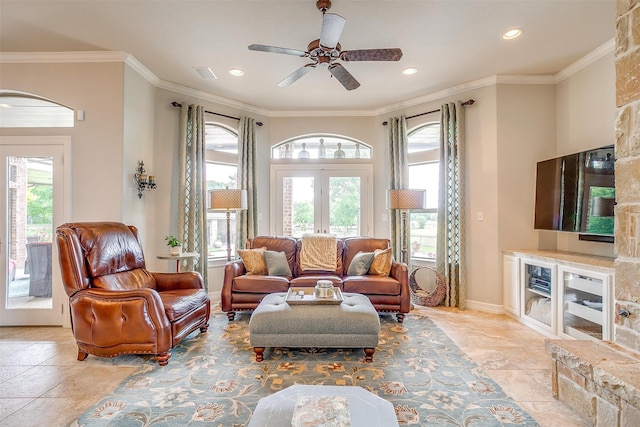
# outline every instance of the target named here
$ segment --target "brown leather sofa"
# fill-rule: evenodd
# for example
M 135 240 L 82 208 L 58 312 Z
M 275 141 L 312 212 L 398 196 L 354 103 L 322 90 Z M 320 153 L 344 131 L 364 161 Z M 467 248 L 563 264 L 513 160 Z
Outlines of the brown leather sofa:
M 63 223 L 56 230 L 62 279 L 69 301 L 72 330 L 78 346 L 78 360 L 85 360 L 89 354 L 104 357 L 112 357 L 124 354 L 153 354 L 161 366 L 166 365 L 171 357 L 170 349 L 196 329 L 206 333 L 210 312 L 210 300 L 204 287 L 201 275 L 196 272 L 170 273 L 153 273 L 146 270 L 144 257 L 136 227 L 114 222 Z
M 265 295 L 277 292 L 287 292 L 290 287 L 314 287 L 319 279 L 330 280 L 344 292 L 359 293 L 367 296 L 378 312 L 395 312 L 398 322 L 402 322 L 406 313 L 410 311 L 410 289 L 408 283 L 408 270 L 406 264 L 393 260 L 389 276 L 364 275 L 358 276 L 346 275 L 350 264 L 357 252 L 372 252 L 377 249 L 386 249 L 390 247 L 390 241 L 386 239 L 363 237 L 336 239 L 336 271 L 305 271 L 300 266 L 300 252 L 302 240 L 289 237 L 269 236 L 259 236 L 248 240 L 246 247 L 250 249 L 260 248 L 285 253 L 292 276 L 247 275 L 243 261 L 240 259 L 228 262 L 225 267 L 224 281 L 221 293 L 221 306 L 230 320 L 234 319 L 236 311 L 251 311 L 256 308 Z

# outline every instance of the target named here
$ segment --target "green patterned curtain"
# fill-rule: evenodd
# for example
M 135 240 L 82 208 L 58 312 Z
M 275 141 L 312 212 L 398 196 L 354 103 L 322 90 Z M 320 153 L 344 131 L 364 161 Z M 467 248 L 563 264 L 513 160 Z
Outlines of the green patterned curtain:
M 403 114 L 401 117 L 388 119 L 388 136 L 390 165 L 389 172 L 389 189 L 404 189 L 408 188 L 408 152 L 407 148 L 408 142 L 406 119 Z M 396 260 L 402 260 L 401 250 L 403 238 L 401 234 L 401 214 L 399 210 L 391 209 L 389 214 L 390 224 L 390 238 L 393 249 L 393 255 Z M 408 241 L 409 237 L 409 226 L 404 232 L 404 241 Z
M 464 167 L 465 163 L 464 154 L 464 112 L 462 102 L 452 103 L 441 105 L 440 165 L 439 172 L 439 188 L 436 270 L 444 276 L 447 287 L 444 305 L 464 309 L 466 305 L 466 285 L 464 215 L 464 198 L 465 194 L 464 181 Z
M 246 117 L 241 117 L 239 127 L 239 188 L 247 190 L 247 210 L 237 212 L 236 217 L 237 233 L 236 248 L 244 248 L 247 239 L 255 237 L 258 231 L 258 216 L 256 172 L 256 125 L 254 119 Z
M 207 247 L 206 195 L 205 130 L 204 107 L 183 103 L 180 112 L 179 156 L 180 172 L 179 178 L 180 180 L 178 200 L 178 232 L 182 239 L 184 251 L 200 253 L 199 259 L 181 261 L 186 269 L 196 271 L 202 275 L 205 286 L 208 290 L 207 277 L 207 262 L 208 258 Z

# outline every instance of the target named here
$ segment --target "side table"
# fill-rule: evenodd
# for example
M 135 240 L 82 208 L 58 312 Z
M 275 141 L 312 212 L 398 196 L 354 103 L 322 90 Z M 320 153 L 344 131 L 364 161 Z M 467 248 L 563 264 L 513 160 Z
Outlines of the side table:
M 195 252 L 184 252 L 179 255 L 168 255 L 170 254 L 162 255 L 158 255 L 156 258 L 166 260 L 176 260 L 176 272 L 180 272 L 179 267 L 180 269 L 180 261 L 187 259 L 199 259 L 200 254 Z

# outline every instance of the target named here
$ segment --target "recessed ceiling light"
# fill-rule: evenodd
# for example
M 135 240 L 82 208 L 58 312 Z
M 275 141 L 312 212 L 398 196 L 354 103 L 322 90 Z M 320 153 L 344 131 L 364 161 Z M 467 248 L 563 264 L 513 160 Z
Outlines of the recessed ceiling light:
M 203 79 L 217 79 L 216 75 L 213 72 L 209 67 L 194 67 L 194 68 Z
M 418 69 L 414 67 L 408 67 L 410 68 L 406 68 L 401 72 L 406 75 L 411 75 L 417 73 Z
M 519 28 L 515 28 L 505 32 L 502 36 L 503 39 L 508 40 L 514 39 L 520 36 L 523 32 L 523 30 Z
M 243 70 L 237 68 L 233 68 L 228 70 L 229 74 L 235 76 L 242 76 L 245 74 Z

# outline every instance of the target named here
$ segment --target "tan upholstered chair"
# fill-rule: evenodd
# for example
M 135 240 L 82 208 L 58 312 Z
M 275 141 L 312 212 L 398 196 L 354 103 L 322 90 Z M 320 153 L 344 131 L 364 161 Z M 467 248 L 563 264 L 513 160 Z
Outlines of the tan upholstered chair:
M 84 360 L 90 354 L 103 357 L 112 357 L 123 354 L 155 354 L 159 365 L 166 365 L 171 357 L 170 350 L 194 330 L 207 331 L 210 312 L 210 300 L 204 287 L 201 275 L 196 272 L 170 273 L 153 273 L 146 270 L 144 257 L 136 227 L 114 222 L 65 223 L 56 229 L 63 286 L 69 297 L 71 324 L 78 347 L 78 360 Z

